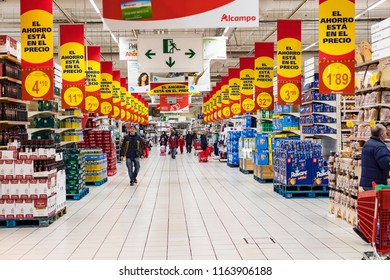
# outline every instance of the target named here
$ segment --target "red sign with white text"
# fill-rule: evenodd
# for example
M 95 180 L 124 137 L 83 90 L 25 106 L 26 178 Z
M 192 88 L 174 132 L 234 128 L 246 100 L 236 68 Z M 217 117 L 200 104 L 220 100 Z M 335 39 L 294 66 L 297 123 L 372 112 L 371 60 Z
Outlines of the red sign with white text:
M 255 42 L 255 59 L 254 72 L 255 80 L 254 78 L 255 92 L 255 110 L 273 110 L 274 108 L 273 88 L 274 70 L 274 43 L 266 42 Z

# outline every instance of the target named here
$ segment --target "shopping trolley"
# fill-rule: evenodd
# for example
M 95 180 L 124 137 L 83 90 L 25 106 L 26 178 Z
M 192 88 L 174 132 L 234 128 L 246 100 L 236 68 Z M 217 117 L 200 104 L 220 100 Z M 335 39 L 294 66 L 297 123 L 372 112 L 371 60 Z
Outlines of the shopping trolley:
M 195 157 L 197 154 L 198 156 L 198 152 L 201 151 L 202 151 L 200 141 L 198 140 L 194 140 L 193 145 L 195 151 L 194 152 Z
M 198 161 L 201 162 L 208 162 L 209 152 L 206 150 L 202 151 L 199 151 L 198 154 Z
M 373 252 L 363 252 L 363 259 L 371 260 L 384 259 L 390 259 L 390 186 L 384 185 L 377 185 L 374 190 L 359 192 L 358 195 L 358 203 L 357 207 L 358 213 L 358 225 L 360 230 L 370 242 L 373 248 Z

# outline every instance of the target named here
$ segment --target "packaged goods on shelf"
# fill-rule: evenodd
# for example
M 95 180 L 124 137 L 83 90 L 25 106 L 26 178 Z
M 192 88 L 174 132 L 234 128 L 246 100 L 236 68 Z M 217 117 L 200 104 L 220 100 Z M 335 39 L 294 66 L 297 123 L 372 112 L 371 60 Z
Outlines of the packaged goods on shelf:
M 17 57 L 17 51 L 18 53 L 17 46 L 17 41 L 13 38 L 7 35 L 0 35 L 0 54 L 4 54 L 14 56 L 12 57 Z
M 240 138 L 243 131 L 236 131 L 232 130 L 227 132 L 227 139 L 226 143 L 227 151 L 227 161 L 228 165 L 231 165 L 238 166 L 240 162 L 239 157 L 239 138 Z
M 81 149 L 81 154 L 82 152 L 85 156 L 85 166 L 86 174 L 85 179 L 86 183 L 95 183 L 104 182 L 107 178 L 107 158 L 106 154 L 102 152 L 102 149 Z
M 66 168 L 66 194 L 80 194 L 86 187 L 85 179 L 86 177 L 85 165 L 86 167 L 85 154 L 81 153 L 80 149 L 64 149 L 64 160 Z
M 6 146 L 9 144 L 8 143 L 16 141 L 20 142 L 22 140 L 27 140 L 28 136 L 26 128 L 23 126 L 16 126 L 4 129 L 0 129 L 0 146 Z

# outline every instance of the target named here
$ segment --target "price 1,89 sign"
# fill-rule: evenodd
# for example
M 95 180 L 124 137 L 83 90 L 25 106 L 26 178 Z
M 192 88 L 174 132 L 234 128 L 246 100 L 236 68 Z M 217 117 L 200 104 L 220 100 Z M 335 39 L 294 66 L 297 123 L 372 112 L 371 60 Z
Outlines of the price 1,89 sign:
M 340 63 L 333 63 L 329 65 L 328 65 L 323 74 L 322 78 L 324 83 L 330 90 L 335 91 L 341 91 L 345 89 L 349 84 L 351 81 L 351 72 L 348 67 L 344 64 Z

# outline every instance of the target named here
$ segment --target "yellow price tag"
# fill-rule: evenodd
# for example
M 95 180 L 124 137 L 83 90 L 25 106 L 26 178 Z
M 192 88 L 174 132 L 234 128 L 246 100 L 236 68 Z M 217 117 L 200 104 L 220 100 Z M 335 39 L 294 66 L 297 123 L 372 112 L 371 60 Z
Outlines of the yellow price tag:
M 238 115 L 241 111 L 240 105 L 239 103 L 235 103 L 231 105 L 231 110 L 234 115 Z
M 326 69 L 324 71 L 322 77 L 322 79 L 327 88 L 334 91 L 340 91 L 346 88 L 350 82 L 351 80 L 351 72 L 347 66 L 345 64 L 341 63 L 333 63 L 329 65 L 328 65 Z
M 112 116 L 117 117 L 118 117 L 120 113 L 120 108 L 118 106 L 114 106 L 114 115 Z
M 299 96 L 299 90 L 297 86 L 295 84 L 291 83 L 287 83 L 282 86 L 280 90 L 280 96 L 283 101 L 289 103 L 293 103 L 298 100 Z
M 354 122 L 350 120 L 349 119 L 346 123 L 346 126 L 349 128 L 353 128 L 354 126 Z
M 51 84 L 51 80 L 46 73 L 45 73 L 41 71 L 34 71 L 30 73 L 29 73 L 25 80 L 25 88 L 31 97 L 40 98 L 46 95 L 48 92 L 50 88 Z
M 374 86 L 377 82 L 377 73 L 373 73 L 373 74 L 370 80 L 371 85 Z
M 111 103 L 110 103 L 106 101 L 105 101 L 101 103 L 101 113 L 105 115 L 106 115 L 110 114 L 112 110 L 112 106 Z
M 82 103 L 84 95 L 81 89 L 77 87 L 71 87 L 67 89 L 64 94 L 64 99 L 67 104 L 72 107 L 77 107 Z
M 87 96 L 85 101 L 86 109 L 89 112 L 95 112 L 99 107 L 99 101 L 97 97 L 93 96 Z
M 370 127 L 371 127 L 375 126 L 376 122 L 373 120 L 372 119 L 369 123 Z
M 260 108 L 267 108 L 271 106 L 272 104 L 272 96 L 267 92 L 261 92 L 257 97 L 256 101 Z
M 248 98 L 246 99 L 242 102 L 242 107 L 246 112 L 250 112 L 253 111 L 253 110 L 255 106 L 253 99 Z
M 230 117 L 230 107 L 226 107 L 223 109 L 223 113 L 224 117 Z

